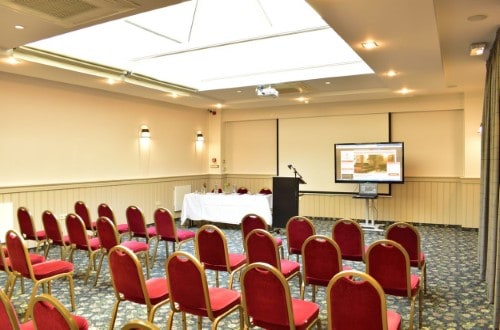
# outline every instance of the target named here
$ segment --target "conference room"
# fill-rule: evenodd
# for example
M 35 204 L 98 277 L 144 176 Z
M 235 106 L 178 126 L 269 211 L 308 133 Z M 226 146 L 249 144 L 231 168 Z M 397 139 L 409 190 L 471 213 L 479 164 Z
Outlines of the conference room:
M 307 184 L 299 184 L 298 215 L 311 217 L 325 235 L 331 235 L 331 227 L 338 218 L 351 218 L 363 223 L 369 216 L 384 229 L 396 221 L 411 223 L 419 227 L 424 245 L 435 247 L 433 229 L 443 230 L 446 236 L 436 239 L 452 251 L 472 250 L 467 264 L 468 274 L 458 269 L 456 276 L 471 276 L 475 284 L 471 295 L 482 301 L 467 307 L 450 307 L 450 329 L 466 321 L 485 328 L 498 326 L 490 278 L 486 282 L 484 261 L 493 257 L 477 249 L 485 230 L 491 230 L 482 219 L 481 170 L 481 145 L 487 123 L 484 119 L 486 63 L 494 49 L 499 4 L 483 0 L 473 6 L 465 1 L 452 5 L 444 1 L 424 1 L 408 4 L 325 1 L 307 0 L 308 11 L 291 11 L 295 5 L 279 2 L 276 9 L 262 0 L 242 1 L 239 5 L 247 10 L 247 19 L 258 17 L 263 27 L 278 27 L 287 7 L 293 15 L 319 14 L 321 24 L 268 33 L 255 24 L 250 26 L 263 37 L 265 46 L 249 60 L 262 65 L 259 76 L 238 71 L 249 66 L 233 54 L 219 70 L 220 76 L 210 73 L 214 86 L 189 85 L 188 80 L 173 80 L 176 73 L 201 72 L 198 68 L 215 66 L 207 55 L 171 65 L 160 61 L 185 54 L 188 50 L 138 47 L 133 38 L 140 31 L 165 40 L 135 14 L 183 5 L 173 16 L 184 15 L 183 38 L 194 37 L 203 30 L 202 13 L 209 5 L 202 1 L 148 1 L 88 17 L 56 19 L 54 12 L 42 13 L 37 9 L 0 3 L 1 50 L 0 87 L 2 98 L 2 150 L 0 200 L 2 240 L 9 228 L 19 230 L 15 211 L 22 205 L 30 210 L 38 230 L 43 228 L 41 213 L 50 209 L 61 222 L 79 199 L 87 204 L 95 222 L 99 203 L 111 205 L 120 225 L 125 223 L 126 208 L 136 204 L 152 225 L 154 211 L 163 206 L 173 213 L 179 228 L 195 231 L 203 224 L 197 220 L 181 223 L 184 196 L 223 187 L 230 196 L 234 187 L 246 187 L 252 197 L 265 187 L 273 189 L 273 177 L 295 177 L 294 167 Z M 335 182 L 335 148 L 336 143 L 404 142 L 404 183 L 379 183 L 377 198 L 370 203 L 368 216 L 366 200 L 356 198 L 359 184 Z M 356 57 L 354 61 L 331 65 L 342 72 L 331 74 L 326 64 L 297 64 L 295 68 L 329 72 L 317 77 L 269 78 L 289 57 L 267 47 L 282 36 L 330 33 L 330 27 Z M 80 44 L 91 53 L 111 54 L 116 50 L 136 61 L 135 67 L 122 67 L 69 55 L 36 43 L 59 37 L 78 39 L 70 34 L 121 18 L 128 32 L 108 41 L 113 47 L 94 41 L 103 52 L 92 50 L 93 41 Z M 444 261 L 439 252 L 425 251 L 432 261 L 428 264 L 429 286 L 424 299 L 423 327 L 438 328 L 447 322 L 430 312 L 443 297 L 441 277 L 446 266 L 432 268 Z M 189 50 L 199 53 L 251 43 L 257 37 L 238 38 L 211 42 L 208 46 L 192 44 Z M 213 21 L 228 22 L 215 32 L 235 30 L 236 14 L 229 14 L 234 6 L 222 1 L 226 6 Z M 300 43 L 302 58 L 336 53 Z M 469 45 L 479 42 L 488 43 L 484 55 L 469 56 Z M 151 274 L 164 274 L 165 256 L 159 255 Z M 12 300 L 20 315 L 26 302 L 16 289 Z M 285 227 L 269 221 L 269 227 L 287 243 Z M 231 87 L 219 85 L 223 76 L 240 78 L 240 83 Z M 91 285 L 83 286 L 81 277 L 75 276 L 75 282 L 96 298 L 100 297 Z M 95 318 L 99 329 L 110 320 L 110 310 Z M 367 243 L 383 237 L 383 232 L 365 231 Z M 239 228 L 220 222 L 218 227 L 237 236 Z M 368 40 L 377 41 L 377 48 L 367 49 L 360 44 Z M 136 60 L 154 58 L 152 70 Z M 372 71 L 355 73 L 351 62 Z M 189 243 L 180 250 L 194 253 L 194 246 Z M 159 73 L 170 70 L 171 76 L 160 78 Z M 109 278 L 99 283 L 112 289 Z M 243 248 L 240 238 L 229 242 Z M 24 25 L 24 30 L 15 29 L 14 25 Z M 6 63 L 16 57 L 18 64 Z M 119 77 L 112 85 L 107 79 Z M 36 247 L 27 241 L 30 252 Z M 392 68 L 395 77 L 387 75 Z M 471 243 L 465 248 L 457 244 Z M 81 311 L 81 302 L 74 313 Z M 242 76 L 250 82 L 241 83 Z

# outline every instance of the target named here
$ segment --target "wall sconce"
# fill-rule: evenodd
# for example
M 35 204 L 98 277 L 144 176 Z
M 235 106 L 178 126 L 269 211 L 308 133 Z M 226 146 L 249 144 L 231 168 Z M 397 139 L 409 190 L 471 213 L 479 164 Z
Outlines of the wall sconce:
M 483 124 L 481 123 L 477 130 L 477 134 L 482 134 L 483 128 Z
M 197 131 L 196 136 L 196 142 L 202 142 L 204 141 L 204 137 L 201 131 Z
M 151 134 L 148 126 L 144 125 L 141 126 L 140 137 L 142 139 L 149 139 L 151 138 Z

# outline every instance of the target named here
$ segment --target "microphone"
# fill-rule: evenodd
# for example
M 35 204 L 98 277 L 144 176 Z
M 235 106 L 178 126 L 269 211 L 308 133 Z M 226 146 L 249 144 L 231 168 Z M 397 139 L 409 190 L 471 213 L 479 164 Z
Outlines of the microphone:
M 292 164 L 289 164 L 288 167 L 290 169 L 292 169 L 293 165 L 292 167 Z

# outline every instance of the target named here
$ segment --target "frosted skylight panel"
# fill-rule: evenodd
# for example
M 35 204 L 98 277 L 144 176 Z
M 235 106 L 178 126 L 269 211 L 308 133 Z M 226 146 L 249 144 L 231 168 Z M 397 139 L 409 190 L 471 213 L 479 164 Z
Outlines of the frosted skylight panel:
M 167 82 L 202 90 L 218 89 L 359 74 L 374 73 L 359 57 L 322 19 L 304 0 L 199 0 L 186 2 L 87 28 L 33 43 L 28 46 L 55 53 L 152 77 Z

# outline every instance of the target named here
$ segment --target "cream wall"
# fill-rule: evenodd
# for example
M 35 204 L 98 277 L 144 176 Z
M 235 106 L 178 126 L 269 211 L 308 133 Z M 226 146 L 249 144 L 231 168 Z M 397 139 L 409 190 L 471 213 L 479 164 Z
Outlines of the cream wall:
M 0 90 L 2 105 L 0 127 L 2 161 L 0 163 L 0 187 L 13 186 L 159 177 L 183 175 L 194 175 L 207 172 L 207 147 L 196 148 L 195 137 L 197 129 L 206 132 L 208 127 L 208 115 L 205 111 L 95 90 L 6 74 L 0 74 Z M 139 133 L 142 124 L 149 126 L 151 133 L 150 145 L 140 145 Z

